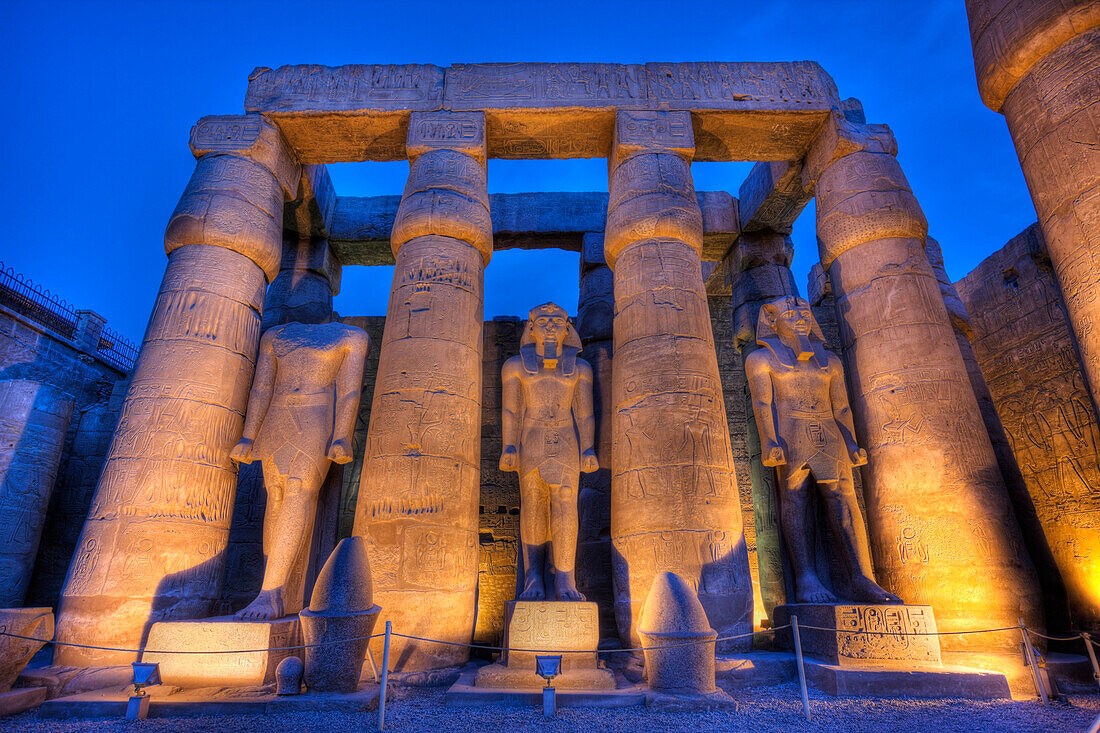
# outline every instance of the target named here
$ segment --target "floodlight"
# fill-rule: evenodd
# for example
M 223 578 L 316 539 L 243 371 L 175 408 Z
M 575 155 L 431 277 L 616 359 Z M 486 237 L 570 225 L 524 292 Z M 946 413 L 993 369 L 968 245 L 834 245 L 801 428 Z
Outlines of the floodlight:
M 159 663 L 132 662 L 133 674 L 133 682 L 136 694 L 141 695 L 145 694 L 143 688 L 147 686 L 161 684 L 159 668 Z
M 536 660 L 537 674 L 545 680 L 547 687 L 552 687 L 551 680 L 561 673 L 562 655 L 536 655 Z

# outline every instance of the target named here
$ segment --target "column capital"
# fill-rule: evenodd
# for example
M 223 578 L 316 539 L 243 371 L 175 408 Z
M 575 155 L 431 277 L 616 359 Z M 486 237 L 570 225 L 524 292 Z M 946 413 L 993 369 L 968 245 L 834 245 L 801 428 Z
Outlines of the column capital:
M 1075 37 L 1100 25 L 1100 4 L 1092 0 L 1050 0 L 1043 2 L 1032 0 L 966 0 L 977 82 L 982 100 L 992 110 L 1000 112 L 1007 96 L 1032 67 L 1051 52 Z
M 287 144 L 278 128 L 259 114 L 243 115 L 213 115 L 203 117 L 191 128 L 189 146 L 196 158 L 220 154 L 246 158 L 266 168 L 276 179 L 283 190 L 285 197 L 291 200 L 297 197 L 301 173 L 297 158 Z
M 454 150 L 472 157 L 484 166 L 487 159 L 487 152 L 485 122 L 485 113 L 478 111 L 459 111 L 438 110 L 429 112 L 411 112 L 406 142 L 406 151 L 411 162 L 423 153 L 435 150 Z
M 775 265 L 789 268 L 793 259 L 794 253 L 793 243 L 789 235 L 768 230 L 753 232 L 743 232 L 736 241 L 730 251 L 730 270 L 732 274 L 740 273 L 752 268 L 768 265 Z
M 610 159 L 611 168 L 616 167 L 627 158 L 642 153 L 672 153 L 688 160 L 694 156 L 695 144 L 690 112 L 684 111 L 637 111 L 619 110 L 616 115 Z
M 818 181 L 825 169 L 843 157 L 859 152 L 881 153 L 896 156 L 898 150 L 896 141 L 890 128 L 884 124 L 869 124 L 854 122 L 848 119 L 844 115 L 833 112 L 823 125 L 805 157 L 802 168 L 802 185 L 805 190 L 813 191 Z

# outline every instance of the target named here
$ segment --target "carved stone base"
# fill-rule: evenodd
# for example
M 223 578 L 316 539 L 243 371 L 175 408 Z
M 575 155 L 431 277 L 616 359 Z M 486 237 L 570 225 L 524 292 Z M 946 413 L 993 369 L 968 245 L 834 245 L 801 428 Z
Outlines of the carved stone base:
M 295 615 L 268 622 L 239 621 L 230 616 L 184 621 L 155 623 L 151 628 L 146 648 L 142 661 L 159 663 L 163 684 L 189 688 L 220 686 L 259 686 L 275 681 L 275 669 L 283 659 L 292 655 L 293 651 L 252 651 L 245 653 L 178 654 L 174 651 L 210 651 L 259 650 L 297 645 L 301 643 L 299 618 Z
M 933 633 L 937 630 L 931 606 L 846 604 L 786 604 L 775 607 L 774 622 L 777 627 L 788 625 L 793 614 L 798 617 L 802 650 L 805 654 L 840 667 L 879 666 L 888 661 L 937 665 L 941 663 L 939 638 L 935 636 L 912 636 L 907 634 Z M 789 628 L 776 633 L 777 644 L 780 649 L 794 650 L 793 637 Z M 829 630 L 824 631 L 805 627 L 817 627 Z
M 599 640 L 599 620 L 597 604 L 588 602 L 513 601 L 505 604 L 505 652 L 500 663 L 486 666 L 479 671 L 474 684 L 478 687 L 524 689 L 543 687 L 545 683 L 535 672 L 536 664 L 535 657 L 541 654 L 562 653 L 562 674 L 554 679 L 553 686 L 562 689 L 615 689 L 613 673 L 599 667 L 596 651 Z

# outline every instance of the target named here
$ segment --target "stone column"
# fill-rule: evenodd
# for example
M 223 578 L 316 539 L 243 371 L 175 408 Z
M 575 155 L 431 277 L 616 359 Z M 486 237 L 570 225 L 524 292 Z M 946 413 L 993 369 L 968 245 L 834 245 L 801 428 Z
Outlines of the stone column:
M 793 246 L 789 236 L 766 230 L 741 234 L 731 251 L 730 278 L 733 303 L 733 321 L 734 339 L 743 363 L 748 354 L 757 349 L 755 332 L 760 309 L 765 303 L 785 295 L 798 295 L 790 267 L 793 256 Z M 750 459 L 757 566 L 760 594 L 764 612 L 770 619 L 773 608 L 786 602 L 784 559 L 779 530 L 774 469 L 764 466 L 761 461 L 761 447 L 747 382 L 743 386 L 746 413 L 746 442 Z
M 576 569 L 577 588 L 600 607 L 600 637 L 615 636 L 613 584 L 611 570 L 612 549 L 610 535 L 611 511 L 612 440 L 611 417 L 613 413 L 612 389 L 614 296 L 613 275 L 605 260 L 603 250 L 603 232 L 584 234 L 580 271 L 579 295 L 576 326 L 583 345 L 581 355 L 593 368 L 593 401 L 596 424 L 596 449 L 601 468 L 597 472 L 580 475 L 579 510 L 579 530 Z
M 1019 467 L 1006 432 L 996 408 L 993 397 L 979 365 L 972 343 L 974 331 L 969 314 L 947 272 L 939 243 L 933 237 L 926 237 L 925 252 L 934 272 L 953 329 L 960 353 L 1019 525 L 1028 554 L 1036 569 L 1047 624 L 1050 631 L 1061 634 L 1068 630 L 1068 611 L 1066 603 L 1066 588 L 1040 521 L 1036 508 Z
M 689 169 L 695 142 L 688 112 L 618 112 L 609 164 L 609 204 L 604 253 L 613 272 L 615 297 L 611 525 L 617 624 L 623 642 L 638 646 L 638 618 L 655 577 L 662 571 L 674 571 L 696 588 L 709 620 L 720 636 L 749 632 L 752 627 L 752 591 L 735 474 L 707 298 L 701 272 L 702 220 Z M 748 648 L 748 638 L 727 646 Z
M 219 595 L 237 475 L 227 453 L 240 437 L 260 332 L 260 317 L 266 282 L 275 278 L 280 266 L 283 198 L 293 198 L 300 176 L 297 163 L 276 128 L 259 116 L 204 117 L 191 131 L 191 149 L 198 158 L 197 166 L 168 224 L 164 242 L 169 259 L 103 471 L 63 590 L 57 627 L 58 641 L 127 648 L 139 648 L 153 621 L 206 617 Z M 59 646 L 54 663 L 72 665 L 124 664 L 136 660 L 136 655 Z
M 978 85 L 985 105 L 1005 115 L 1042 228 L 1076 339 L 1094 404 L 1100 405 L 1100 240 L 1100 84 L 1100 4 L 1092 0 L 966 0 Z
M 865 501 L 878 582 L 908 603 L 933 605 L 939 629 L 948 631 L 1013 626 L 1021 615 L 1035 628 L 1043 625 L 1035 574 L 1029 559 L 931 267 L 924 251 L 926 221 L 895 158 L 896 146 L 888 128 L 834 120 L 828 123 L 807 157 L 805 175 L 816 180 L 818 237 L 821 260 L 833 285 L 857 433 L 870 458 L 863 472 Z M 1003 634 L 943 636 L 942 644 L 948 650 L 1018 648 L 1019 639 Z
M 48 385 L 35 381 L 14 379 L 0 381 L 0 541 L 0 608 L 22 608 L 33 569 L 40 539 L 74 407 L 74 398 Z
M 474 630 L 478 568 L 478 515 L 482 381 L 483 270 L 492 255 L 492 232 L 487 191 L 485 129 L 483 113 L 413 112 L 407 138 L 410 173 L 391 235 L 396 266 L 383 337 L 353 533 L 367 539 L 376 600 L 383 608 L 380 624 L 390 620 L 395 632 L 469 644 Z M 469 656 L 465 647 L 395 640 L 390 656 L 394 670 L 408 671 L 460 664 Z

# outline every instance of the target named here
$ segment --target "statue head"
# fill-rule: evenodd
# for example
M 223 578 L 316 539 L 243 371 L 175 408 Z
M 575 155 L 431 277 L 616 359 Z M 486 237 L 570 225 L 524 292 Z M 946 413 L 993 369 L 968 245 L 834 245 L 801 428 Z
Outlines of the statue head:
M 827 366 L 827 357 L 824 352 L 824 337 L 808 302 L 798 296 L 786 296 L 767 303 L 761 308 L 756 329 L 757 344 L 770 348 L 781 361 L 788 364 L 795 358 L 801 361 L 816 359 L 820 367 Z
M 577 354 L 581 349 L 581 341 L 565 310 L 553 303 L 545 303 L 531 310 L 521 340 L 521 354 L 526 369 L 533 374 L 542 364 L 537 360 L 553 361 L 545 366 L 554 368 L 558 359 L 563 360 L 563 371 L 567 374 L 571 374 L 575 364 Z

